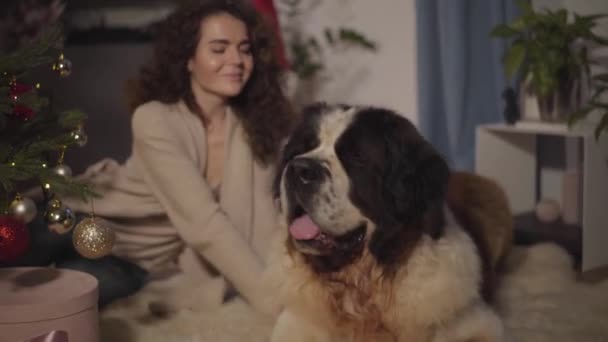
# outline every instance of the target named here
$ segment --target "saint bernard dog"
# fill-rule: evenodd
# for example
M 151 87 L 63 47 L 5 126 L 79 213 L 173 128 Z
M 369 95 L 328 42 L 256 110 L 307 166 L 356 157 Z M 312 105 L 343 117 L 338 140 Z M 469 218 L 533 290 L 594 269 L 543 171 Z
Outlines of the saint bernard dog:
M 383 108 L 340 105 L 315 104 L 305 108 L 301 121 L 285 145 L 275 181 L 275 196 L 280 209 L 284 235 L 270 260 L 270 272 L 276 281 L 276 294 L 283 306 L 271 336 L 272 342 L 405 341 L 502 341 L 506 339 L 500 318 L 492 307 L 492 294 L 496 284 L 495 273 L 511 244 L 512 218 L 504 191 L 494 182 L 474 174 L 451 171 L 442 157 L 421 135 L 410 121 L 394 112 Z

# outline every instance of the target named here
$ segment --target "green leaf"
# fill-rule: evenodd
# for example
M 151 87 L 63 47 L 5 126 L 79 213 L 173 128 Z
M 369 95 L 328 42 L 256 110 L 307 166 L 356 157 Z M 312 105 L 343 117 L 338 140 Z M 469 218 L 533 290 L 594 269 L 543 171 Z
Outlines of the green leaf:
M 308 41 L 308 46 L 312 48 L 316 53 L 320 53 L 321 51 L 321 47 L 317 41 L 316 38 L 312 37 L 310 37 Z
M 566 27 L 568 23 L 568 12 L 567 10 L 562 8 L 563 9 L 559 9 L 555 14 L 558 24 L 563 27 Z
M 318 72 L 323 69 L 322 65 L 318 63 L 307 63 L 309 64 L 302 65 L 298 72 L 299 76 L 304 79 L 308 79 L 314 77 L 317 73 Z
M 339 28 L 339 38 L 341 41 L 356 45 L 362 48 L 369 50 L 376 51 L 376 44 L 368 39 L 361 33 L 353 29 L 349 28 Z
M 568 117 L 568 126 L 571 127 L 577 122 L 583 119 L 588 116 L 588 115 L 593 109 L 594 108 L 590 106 L 588 107 L 577 110 Z
M 608 40 L 604 38 L 591 33 L 588 38 L 594 42 L 601 45 L 608 45 Z
M 532 71 L 533 77 L 533 81 L 534 89 L 537 95 L 542 97 L 551 95 L 554 90 L 556 89 L 558 81 L 557 81 L 555 72 L 551 68 L 547 63 L 539 62 L 534 64 Z
M 595 88 L 593 93 L 589 101 L 594 103 L 598 100 L 601 95 L 607 91 L 608 91 L 608 86 L 599 86 Z
M 59 123 L 62 128 L 69 129 L 73 130 L 79 126 L 87 119 L 87 115 L 83 112 L 79 110 L 67 110 L 59 114 L 58 120 Z
M 586 21 L 593 22 L 597 21 L 598 19 L 602 19 L 608 17 L 608 14 L 604 13 L 600 14 L 598 14 L 586 15 L 580 16 L 580 18 Z
M 608 130 L 608 112 L 605 112 L 600 122 L 596 127 L 595 132 L 595 139 L 598 140 L 601 135 L 603 131 Z
M 511 38 L 521 33 L 517 30 L 506 24 L 499 24 L 493 28 L 490 34 L 490 36 L 500 38 Z
M 531 2 L 528 0 L 516 0 L 516 4 L 519 9 L 525 14 L 533 14 L 534 12 Z
M 0 70 L 4 71 L 17 76 L 23 75 L 27 71 L 35 67 L 52 63 L 55 58 L 54 53 L 54 47 L 60 40 L 62 36 L 62 28 L 58 25 L 45 30 L 40 39 L 28 45 L 22 47 L 10 54 L 3 56 L 0 60 Z
M 592 101 L 594 102 L 590 102 L 592 106 L 601 108 L 605 110 L 608 110 L 608 103 L 605 103 L 597 101 Z
M 504 62 L 506 77 L 511 78 L 520 67 L 525 58 L 526 52 L 525 46 L 520 42 L 514 42 L 509 48 L 506 53 L 504 59 L 503 64 Z
M 603 74 L 598 74 L 593 76 L 592 79 L 596 81 L 607 82 L 608 82 L 608 73 L 601 73 Z

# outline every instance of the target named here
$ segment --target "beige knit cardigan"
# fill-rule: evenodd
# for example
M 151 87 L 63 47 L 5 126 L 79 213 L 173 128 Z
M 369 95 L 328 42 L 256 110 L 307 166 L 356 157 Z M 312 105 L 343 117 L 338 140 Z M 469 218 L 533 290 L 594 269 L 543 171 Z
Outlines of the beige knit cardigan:
M 264 268 L 264 257 L 271 235 L 276 231 L 276 211 L 271 194 L 272 168 L 262 166 L 254 159 L 242 126 L 230 110 L 227 114 L 224 172 L 217 201 L 203 174 L 207 158 L 205 130 L 200 119 L 181 102 L 169 105 L 154 101 L 141 105 L 135 112 L 132 119 L 133 145 L 132 154 L 122 166 L 109 158 L 96 163 L 78 178 L 88 180 L 103 197 L 94 201 L 95 214 L 109 221 L 117 234 L 114 253 L 138 264 L 154 273 L 175 266 L 194 279 L 208 279 L 210 264 L 240 292 L 251 300 L 265 291 L 258 280 Z M 76 210 L 89 211 L 90 205 L 74 199 L 65 199 L 64 203 Z

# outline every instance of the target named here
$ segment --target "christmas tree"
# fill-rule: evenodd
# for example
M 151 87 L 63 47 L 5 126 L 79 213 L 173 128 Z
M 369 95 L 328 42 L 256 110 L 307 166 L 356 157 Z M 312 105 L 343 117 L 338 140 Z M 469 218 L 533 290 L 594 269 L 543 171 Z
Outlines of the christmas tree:
M 79 196 L 85 200 L 95 195 L 86 185 L 71 178 L 71 169 L 63 163 L 63 156 L 70 147 L 86 144 L 86 135 L 83 129 L 86 116 L 83 112 L 76 110 L 57 111 L 44 95 L 44 87 L 27 79 L 33 69 L 47 67 L 56 71 L 58 77 L 68 77 L 71 71 L 71 63 L 61 53 L 62 31 L 60 27 L 55 26 L 48 29 L 35 40 L 18 48 L 10 53 L 0 55 L 0 262 L 15 260 L 28 248 L 29 235 L 26 224 L 33 220 L 37 214 L 37 205 L 30 199 L 20 194 L 25 190 L 37 186 L 41 186 L 46 208 L 44 215 L 49 223 L 59 225 L 64 232 L 70 231 L 75 224 L 74 212 L 62 205 L 60 200 L 63 195 Z

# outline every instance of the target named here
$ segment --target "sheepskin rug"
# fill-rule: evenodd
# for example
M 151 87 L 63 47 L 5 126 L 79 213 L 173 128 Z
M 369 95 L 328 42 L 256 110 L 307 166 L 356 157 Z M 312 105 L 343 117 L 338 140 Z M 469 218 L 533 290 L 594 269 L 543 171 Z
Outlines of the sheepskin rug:
M 527 247 L 517 247 L 509 257 L 507 271 L 499 295 L 499 310 L 504 318 L 510 340 L 530 342 L 593 342 L 608 341 L 608 280 L 592 284 L 578 281 L 572 266 L 572 259 L 563 249 L 553 244 L 548 243 Z M 221 305 L 201 302 L 189 308 L 175 311 L 161 318 L 150 314 L 150 303 L 159 300 L 159 294 L 152 288 L 146 288 L 133 297 L 114 303 L 101 313 L 101 328 L 102 342 L 162 342 L 237 341 L 267 341 L 273 323 L 266 318 L 258 316 L 239 297 Z M 212 283 L 200 289 L 196 293 L 211 293 L 217 290 Z

